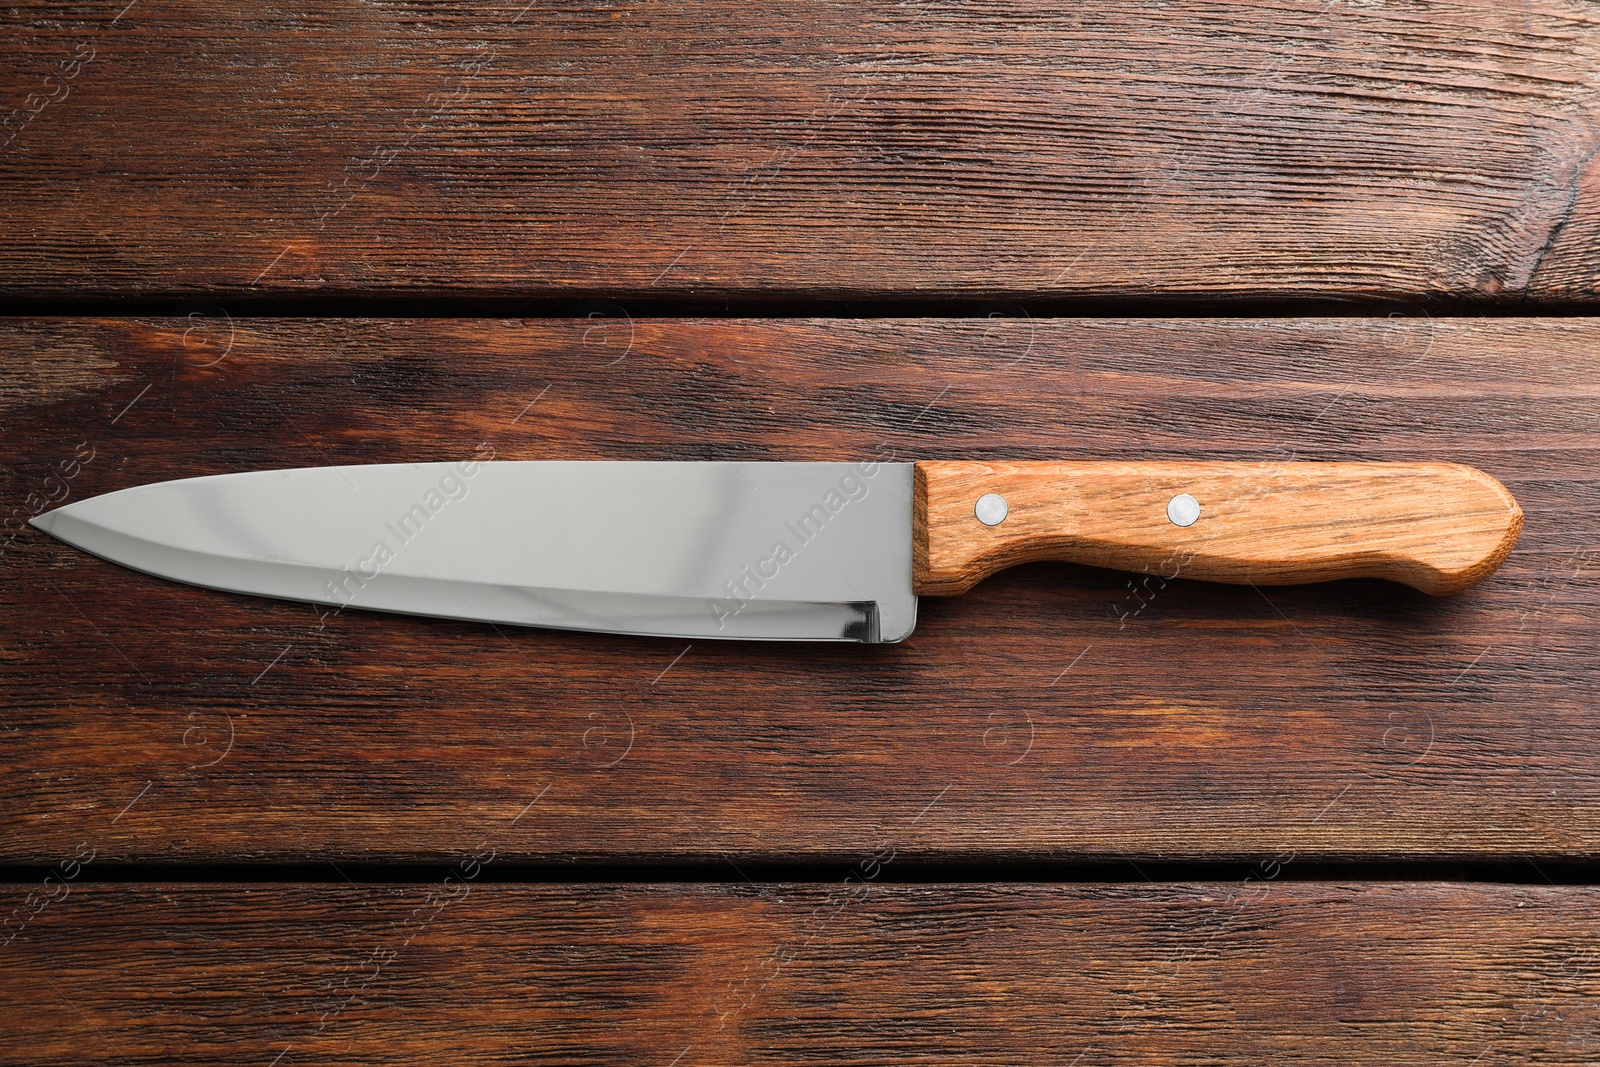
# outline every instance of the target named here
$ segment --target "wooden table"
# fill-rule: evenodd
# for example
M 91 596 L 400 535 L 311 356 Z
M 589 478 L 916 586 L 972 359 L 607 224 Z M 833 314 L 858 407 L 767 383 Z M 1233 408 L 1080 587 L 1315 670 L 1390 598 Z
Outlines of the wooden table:
M 1346 1063 L 1593 1063 L 1600 991 L 1600 657 L 1600 217 L 1600 21 L 1592 4 L 1555 2 L 985 5 L 959 2 L 273 6 L 111 2 L 7 8 L 0 80 L 0 441 L 0 618 L 0 1061 L 7 1063 Z M 1523 539 L 1499 575 L 1448 600 L 1369 580 L 1261 591 L 1042 564 L 1006 571 L 959 599 L 925 599 L 916 635 L 900 646 L 782 646 L 586 636 L 357 613 L 194 590 L 97 562 L 21 524 L 53 504 L 164 478 L 289 466 L 456 458 L 845 460 L 891 453 L 900 458 L 1454 459 L 1500 477 L 1528 513 Z

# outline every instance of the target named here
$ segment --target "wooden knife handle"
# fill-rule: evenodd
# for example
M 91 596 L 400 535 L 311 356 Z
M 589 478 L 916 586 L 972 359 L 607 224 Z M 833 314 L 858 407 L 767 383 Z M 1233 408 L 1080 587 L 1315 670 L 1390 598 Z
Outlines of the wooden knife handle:
M 1491 476 L 1468 466 L 1442 463 L 1288 462 L 994 462 L 928 461 L 915 464 L 914 586 L 919 595 L 959 594 L 994 572 L 1026 561 L 1057 560 L 1115 569 L 1239 584 L 1282 585 L 1358 577 L 1388 578 L 1437 596 L 1465 589 L 1493 572 L 1510 553 L 1522 526 L 1523 512 L 1508 491 Z M 1005 518 L 992 526 L 979 519 L 977 501 L 990 493 L 1004 499 Z M 1187 501 L 1171 502 L 1182 494 L 1198 503 L 1198 517 L 1185 526 Z M 982 509 L 991 521 L 1001 509 L 993 499 Z

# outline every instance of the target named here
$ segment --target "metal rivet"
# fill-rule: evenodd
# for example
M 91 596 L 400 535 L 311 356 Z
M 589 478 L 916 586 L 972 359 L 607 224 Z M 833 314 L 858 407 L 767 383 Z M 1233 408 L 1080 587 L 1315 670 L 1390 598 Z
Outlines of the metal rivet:
M 1171 498 L 1167 505 L 1166 512 L 1169 521 L 1173 524 L 1180 527 L 1189 527 L 1197 521 L 1200 515 L 1200 506 L 1196 498 L 1188 494 L 1180 494 Z
M 979 521 L 988 526 L 995 526 L 1004 521 L 1008 514 L 1008 505 L 1004 497 L 995 493 L 989 493 L 980 497 L 975 504 L 975 514 Z

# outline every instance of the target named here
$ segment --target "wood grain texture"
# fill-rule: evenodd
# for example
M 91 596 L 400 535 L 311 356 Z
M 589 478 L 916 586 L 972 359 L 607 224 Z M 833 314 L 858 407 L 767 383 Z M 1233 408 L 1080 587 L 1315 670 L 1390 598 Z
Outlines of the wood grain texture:
M 379 320 L 197 319 L 0 321 L 2 443 L 0 537 L 0 858 L 55 863 L 87 842 L 100 859 L 449 859 L 487 839 L 505 856 L 539 861 L 741 857 L 847 859 L 889 841 L 904 859 L 1262 857 L 1556 857 L 1600 854 L 1600 662 L 1594 655 L 1600 572 L 1600 323 L 1590 320 L 674 320 Z M 918 630 L 903 646 L 817 647 L 598 637 L 346 612 L 187 588 L 102 563 L 21 524 L 33 508 L 162 479 L 249 469 L 469 457 L 485 442 L 503 459 L 1389 460 L 1468 463 L 1502 480 L 1528 513 L 1523 539 L 1493 580 L 1444 600 L 1370 579 L 1266 590 L 1122 574 L 1065 564 L 1029 564 L 992 577 L 961 597 L 923 599 Z
M 1457 464 L 1311 463 L 1268 458 L 1255 463 L 1154 462 L 1008 463 L 921 460 L 915 466 L 914 586 L 919 595 L 958 595 L 998 570 L 1028 562 L 1056 560 L 1162 577 L 1271 586 L 1356 578 L 1385 578 L 1437 595 L 1459 592 L 1488 577 L 1511 552 L 1524 521 L 1520 508 L 1503 486 L 1481 471 Z M 999 523 L 986 524 L 976 515 L 975 502 L 989 493 L 1003 497 L 1010 510 Z M 1168 517 L 1169 502 L 1184 494 L 1198 502 L 1198 518 L 1181 527 Z
M 1326 3 L 1320 0 L 1038 3 L 939 2 L 618 4 L 584 0 L 494 8 L 334 1 L 315 10 L 233 2 L 202 5 L 111 0 L 71 7 L 35 0 L 6 7 L 0 32 L 0 296 L 361 293 L 591 297 L 869 297 L 1374 298 L 1595 303 L 1600 291 L 1600 33 L 1594 6 L 1575 0 Z
M 1276 883 L 1112 886 L 951 885 L 522 886 L 458 882 L 453 886 L 87 886 L 72 890 L 0 950 L 0 1008 L 8 1031 L 0 1062 L 13 1065 L 131 1063 L 566 1063 L 670 1065 L 931 1062 L 950 1064 L 1400 1064 L 1487 1063 L 1592 1064 L 1600 1013 L 1600 896 L 1590 887 Z M 0 889 L 0 907 L 10 908 L 30 886 Z

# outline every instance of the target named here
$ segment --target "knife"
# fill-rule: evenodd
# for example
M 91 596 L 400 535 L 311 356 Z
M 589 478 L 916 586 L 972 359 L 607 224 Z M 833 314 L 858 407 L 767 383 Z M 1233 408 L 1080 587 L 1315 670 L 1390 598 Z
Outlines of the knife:
M 1455 593 L 1485 578 L 1507 557 L 1521 529 L 1522 511 L 1500 482 L 1475 468 L 1445 463 L 1283 462 L 862 462 L 850 463 L 465 461 L 272 470 L 198 477 L 143 485 L 87 499 L 34 517 L 31 524 L 74 546 L 138 571 L 210 588 L 344 607 L 530 626 L 677 637 L 898 642 L 913 632 L 918 595 L 957 595 L 999 569 L 1029 561 L 1056 560 L 1175 578 L 1274 585 L 1357 577 L 1392 579 L 1431 594 Z

